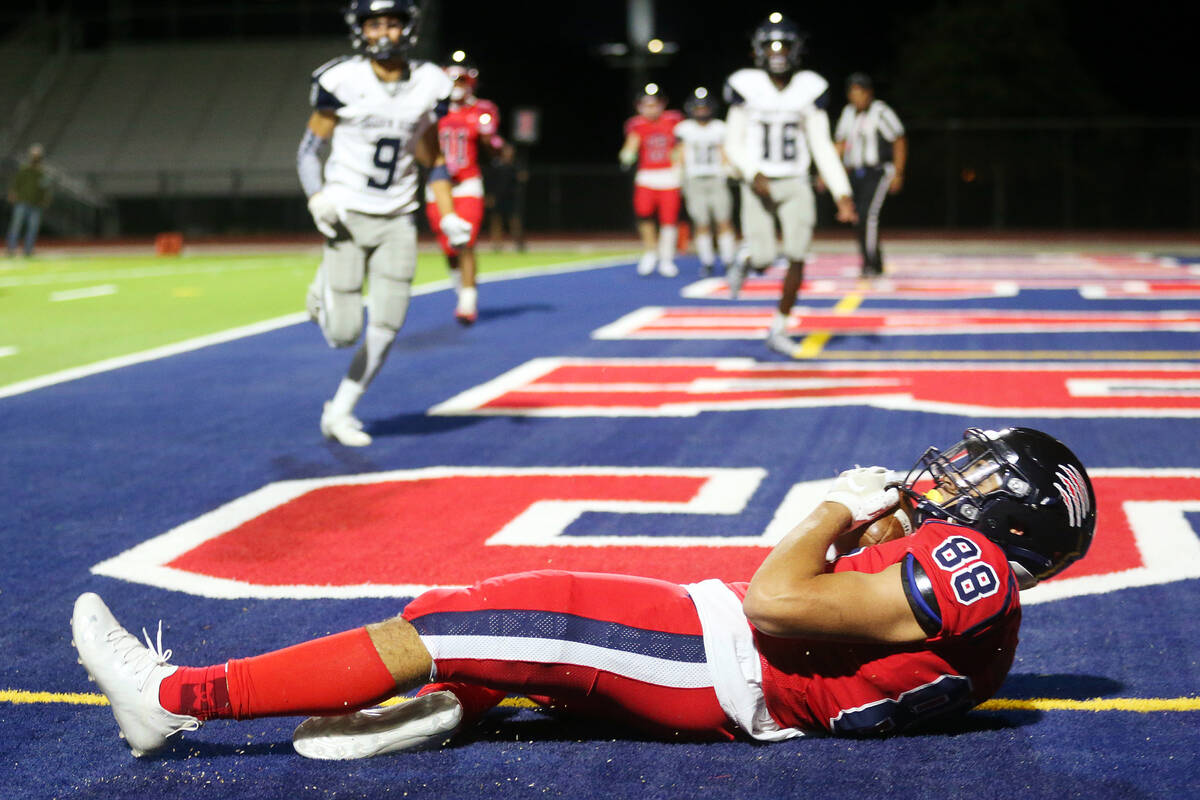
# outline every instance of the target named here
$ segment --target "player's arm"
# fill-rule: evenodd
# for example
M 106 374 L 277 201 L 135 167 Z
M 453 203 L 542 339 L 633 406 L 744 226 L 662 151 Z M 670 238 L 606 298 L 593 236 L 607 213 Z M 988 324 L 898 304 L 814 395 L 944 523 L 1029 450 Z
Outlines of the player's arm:
M 805 130 L 808 143 L 819 174 L 830 192 L 837 205 L 837 220 L 844 222 L 857 222 L 857 213 L 854 206 L 850 184 L 838 152 L 832 141 L 828 116 L 823 109 L 819 108 L 805 116 Z
M 900 135 L 893 143 L 893 163 L 895 171 L 889 189 L 891 193 L 899 192 L 903 186 L 905 173 L 908 157 L 908 144 L 906 135 Z
M 297 174 L 308 201 L 308 206 L 316 228 L 326 237 L 335 239 L 338 214 L 336 204 L 322 193 L 323 183 L 323 156 L 327 151 L 338 119 L 336 113 L 329 109 L 318 109 L 313 111 L 305 128 L 297 153 Z
M 623 169 L 628 169 L 634 166 L 637 162 L 641 141 L 640 137 L 636 132 L 631 132 L 627 134 L 624 144 L 618 154 L 619 161 Z
M 752 578 L 743 606 L 747 618 L 757 629 L 769 635 L 783 637 L 824 638 L 876 642 L 915 642 L 927 639 L 904 593 L 900 563 L 876 573 L 826 572 L 826 555 L 831 544 L 849 531 L 890 511 L 899 500 L 894 489 L 884 490 L 881 474 L 870 469 L 844 472 L 831 495 L 772 549 Z
M 414 152 L 418 163 L 427 168 L 426 182 L 432 194 L 440 216 L 439 225 L 452 246 L 458 247 L 470 241 L 472 230 L 472 224 L 455 213 L 452 192 L 452 186 L 444 155 L 441 150 L 436 123 L 430 123 L 418 135 Z

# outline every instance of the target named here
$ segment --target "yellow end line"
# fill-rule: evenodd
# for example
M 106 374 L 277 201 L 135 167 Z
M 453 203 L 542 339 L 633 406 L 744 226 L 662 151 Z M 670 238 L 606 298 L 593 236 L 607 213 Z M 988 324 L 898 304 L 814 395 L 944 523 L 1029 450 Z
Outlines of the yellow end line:
M 832 331 L 814 331 L 806 336 L 792 353 L 792 357 L 796 359 L 816 357 L 833 336 Z M 851 292 L 839 300 L 832 309 L 835 314 L 850 314 L 860 306 L 864 299 L 863 294 L 856 292 Z
M 1097 698 L 1089 700 L 1074 700 L 1051 698 L 1017 699 L 996 698 L 982 703 L 977 709 L 988 711 L 1034 710 L 1041 711 L 1122 711 L 1142 713 L 1161 712 L 1200 711 L 1200 697 L 1179 697 L 1175 698 Z M 12 704 L 53 704 L 106 706 L 110 703 L 103 695 L 95 693 L 69 693 L 35 692 L 16 690 L 0 690 L 0 702 Z M 501 702 L 502 707 L 533 708 L 538 707 L 534 702 L 522 697 L 510 697 Z M 394 698 L 383 703 L 387 705 L 405 702 L 406 698 Z
M 1054 360 L 1149 361 L 1200 360 L 1200 351 L 1191 350 L 1139 351 L 1121 351 L 1038 350 L 1030 351 L 1006 350 L 950 350 L 840 351 L 826 352 L 825 357 L 834 360 Z M 824 335 L 826 341 L 830 334 L 819 332 L 809 336 Z

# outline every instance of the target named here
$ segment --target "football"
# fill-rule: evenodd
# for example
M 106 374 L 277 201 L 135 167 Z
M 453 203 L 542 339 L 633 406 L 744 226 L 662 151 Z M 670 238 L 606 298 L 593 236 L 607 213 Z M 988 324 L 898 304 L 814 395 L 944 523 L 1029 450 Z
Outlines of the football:
M 857 547 L 864 547 L 878 544 L 900 538 L 911 533 L 913 528 L 910 515 L 903 504 L 892 513 L 880 518 L 865 528 L 859 537 L 857 543 Z

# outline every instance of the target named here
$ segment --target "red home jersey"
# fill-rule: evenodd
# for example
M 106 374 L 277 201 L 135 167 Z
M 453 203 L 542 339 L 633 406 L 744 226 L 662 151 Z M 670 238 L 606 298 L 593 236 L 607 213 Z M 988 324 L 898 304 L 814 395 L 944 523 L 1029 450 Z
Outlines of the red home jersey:
M 664 169 L 672 167 L 671 154 L 676 142 L 674 128 L 683 120 L 683 116 L 679 111 L 667 110 L 662 113 L 657 120 L 651 121 L 640 115 L 632 117 L 626 122 L 625 129 L 626 137 L 631 133 L 637 134 L 640 139 L 638 158 L 638 170 Z
M 771 716 L 783 727 L 828 730 L 836 734 L 855 735 L 895 732 L 936 714 L 965 711 L 995 694 L 1014 659 L 1020 616 L 1017 581 L 1002 551 L 979 532 L 957 525 L 930 521 L 912 535 L 846 555 L 837 561 L 832 570 L 877 573 L 896 563 L 902 564 L 902 579 L 916 615 L 935 633 L 923 642 L 903 645 L 844 643 L 771 637 L 754 631 L 763 669 L 763 690 Z M 732 587 L 744 597 L 745 584 Z
M 479 145 L 481 138 L 496 150 L 503 143 L 497 132 L 499 128 L 499 115 L 497 107 L 491 101 L 476 99 L 470 104 L 451 109 L 438 123 L 438 131 L 440 146 L 446 162 L 446 167 L 453 181 L 458 182 L 481 175 L 479 163 Z

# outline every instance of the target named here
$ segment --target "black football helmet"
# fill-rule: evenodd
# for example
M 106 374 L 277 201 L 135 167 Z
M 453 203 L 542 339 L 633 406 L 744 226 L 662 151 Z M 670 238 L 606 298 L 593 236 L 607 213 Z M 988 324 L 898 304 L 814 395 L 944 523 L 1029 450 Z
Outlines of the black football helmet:
M 786 74 L 794 71 L 799 67 L 805 44 L 804 37 L 795 24 L 778 12 L 773 12 L 764 23 L 756 29 L 751 39 L 756 66 L 774 74 Z
M 1056 575 L 1087 552 L 1095 530 L 1096 506 L 1092 485 L 1083 465 L 1067 447 L 1049 435 L 1031 428 L 1013 427 L 997 432 L 968 427 L 962 441 L 943 451 L 930 447 L 909 473 L 900 489 L 913 500 L 917 524 L 931 518 L 952 521 L 980 532 L 1004 550 L 1008 558 L 1038 580 Z M 913 485 L 928 476 L 936 483 L 933 489 L 920 494 Z
M 350 38 L 353 49 L 362 52 L 372 59 L 382 61 L 403 56 L 417 43 L 421 19 L 421 10 L 418 0 L 351 0 L 343 14 L 350 31 Z M 373 43 L 368 43 L 361 28 L 367 19 L 380 16 L 394 16 L 403 20 L 403 32 L 399 42 L 394 42 L 388 37 L 382 37 Z
M 684 104 L 684 111 L 690 118 L 705 120 L 712 118 L 716 113 L 716 104 L 706 87 L 698 87 Z

